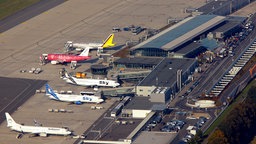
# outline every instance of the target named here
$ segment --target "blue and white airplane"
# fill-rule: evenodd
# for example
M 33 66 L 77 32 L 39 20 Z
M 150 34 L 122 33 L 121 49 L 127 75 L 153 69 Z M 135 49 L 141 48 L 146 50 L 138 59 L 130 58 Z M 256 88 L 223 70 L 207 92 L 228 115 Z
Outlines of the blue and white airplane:
M 28 133 L 41 136 L 47 136 L 48 134 L 53 135 L 62 135 L 67 136 L 72 134 L 73 133 L 69 130 L 65 128 L 50 127 L 34 126 L 27 126 L 16 123 L 12 117 L 11 117 L 9 113 L 6 112 L 5 114 L 7 123 L 7 127 L 8 127 L 12 130 L 23 133 Z
M 96 103 L 98 104 L 103 102 L 105 101 L 97 96 L 95 96 L 89 95 L 91 96 L 85 95 L 77 95 L 63 94 L 55 93 L 51 87 L 50 88 L 49 84 L 47 84 L 45 85 L 46 89 L 46 95 L 48 95 L 50 99 L 53 99 L 59 101 L 67 102 L 71 102 L 76 104 L 79 105 L 83 103 Z

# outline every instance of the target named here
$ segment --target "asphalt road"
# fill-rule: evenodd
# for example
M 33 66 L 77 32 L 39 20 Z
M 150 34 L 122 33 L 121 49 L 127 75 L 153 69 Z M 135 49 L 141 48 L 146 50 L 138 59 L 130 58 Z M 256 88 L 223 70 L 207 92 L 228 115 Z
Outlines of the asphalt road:
M 203 73 L 199 79 L 199 84 L 189 95 L 190 97 L 194 97 L 200 96 L 202 92 L 207 91 L 209 92 L 210 90 L 226 72 L 228 70 L 229 70 L 232 65 L 235 61 L 237 58 L 238 60 L 240 55 L 244 52 L 246 47 L 252 43 L 252 41 L 256 39 L 256 29 L 254 28 L 252 32 L 242 41 L 241 41 L 239 45 L 235 51 L 236 55 L 232 58 L 230 57 L 226 57 L 220 61 L 220 60 L 214 62 L 213 64 L 209 65 L 209 68 Z M 235 77 L 230 83 L 223 91 L 219 96 L 221 102 L 226 102 L 228 97 L 234 98 L 249 82 L 251 79 L 249 72 L 250 71 L 246 71 L 237 81 L 234 81 Z M 203 110 L 202 109 L 198 109 L 196 108 L 192 109 L 186 105 L 187 98 L 177 101 L 174 107 L 177 107 L 181 109 L 197 111 L 199 112 Z M 208 124 L 212 123 L 212 122 L 215 118 L 215 117 L 214 113 L 215 109 L 210 109 L 206 111 L 210 114 L 211 118 L 208 122 Z M 252 19 L 253 24 L 256 25 L 256 14 Z M 177 143 L 178 139 L 178 135 L 173 142 Z M 203 127 L 202 129 L 203 131 L 207 130 L 208 127 Z M 255 64 L 251 64 L 252 67 Z
M 23 22 L 48 10 L 66 1 L 67 0 L 41 0 L 41 1 L 30 6 L 12 15 L 7 17 L 0 21 L 0 33 L 1 33 L 10 29 Z
M 200 79 L 199 84 L 191 93 L 190 95 L 195 96 L 200 96 L 202 93 L 203 92 L 209 93 L 215 84 L 217 84 L 220 79 L 227 71 L 228 70 L 230 70 L 232 66 L 235 62 L 241 55 L 245 50 L 245 49 L 252 41 L 256 36 L 256 29 L 254 28 L 252 32 L 242 41 L 239 43 L 238 47 L 234 50 L 235 54 L 232 58 L 228 56 L 224 58 L 220 61 L 219 60 L 214 62 L 213 64 L 209 65 L 209 69 L 203 73 Z M 256 16 L 255 16 L 251 19 L 253 19 L 253 24 L 256 25 Z

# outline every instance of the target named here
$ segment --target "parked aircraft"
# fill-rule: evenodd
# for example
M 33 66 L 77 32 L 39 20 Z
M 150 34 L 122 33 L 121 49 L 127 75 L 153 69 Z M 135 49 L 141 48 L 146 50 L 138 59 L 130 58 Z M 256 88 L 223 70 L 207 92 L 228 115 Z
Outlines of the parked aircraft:
M 5 114 L 7 123 L 7 127 L 8 127 L 12 130 L 17 131 L 23 133 L 28 133 L 41 136 L 47 136 L 48 134 L 55 135 L 62 135 L 66 136 L 71 134 L 72 132 L 66 128 L 49 127 L 35 126 L 26 126 L 16 123 L 10 115 L 10 114 L 6 112 Z
M 77 78 L 67 73 L 67 71 L 64 71 L 64 74 L 63 79 L 68 83 L 69 83 L 82 86 L 93 87 L 112 87 L 114 88 L 119 86 L 120 84 L 117 82 L 113 80 L 102 79 L 98 79 L 82 78 Z
M 41 55 L 43 56 L 45 60 L 51 61 L 51 64 L 54 64 L 63 63 L 75 61 L 75 62 L 80 61 L 82 61 L 87 60 L 91 58 L 89 55 L 88 57 L 89 53 L 89 48 L 84 49 L 83 51 L 80 55 L 66 54 L 45 54 Z M 41 57 L 40 57 L 41 59 L 43 58 Z
M 115 46 L 115 43 L 113 43 L 114 35 L 115 34 L 111 34 L 107 37 L 108 38 L 104 40 L 103 43 L 74 43 L 71 41 L 67 41 L 65 44 L 65 46 L 67 49 L 72 48 L 76 48 L 77 51 L 81 51 L 86 48 L 92 49 L 107 48 Z
M 98 103 L 96 104 L 104 102 L 104 100 L 96 96 L 90 95 L 91 96 L 87 95 L 77 95 L 65 94 L 61 94 L 55 93 L 51 87 L 47 84 L 45 85 L 46 89 L 46 95 L 48 95 L 50 99 L 53 99 L 59 101 L 75 103 L 75 104 L 79 105 L 83 103 Z

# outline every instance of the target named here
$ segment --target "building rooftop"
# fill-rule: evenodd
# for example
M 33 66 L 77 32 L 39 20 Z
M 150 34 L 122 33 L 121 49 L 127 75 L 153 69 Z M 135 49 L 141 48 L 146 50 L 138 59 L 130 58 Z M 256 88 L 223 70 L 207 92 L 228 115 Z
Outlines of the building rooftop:
M 197 60 L 193 59 L 178 59 L 172 58 L 174 59 L 169 58 L 165 58 L 160 64 L 158 64 L 152 72 L 137 85 L 140 86 L 151 86 L 153 85 L 161 87 L 171 87 L 176 82 L 177 76 L 177 70 L 181 70 L 184 72 Z
M 184 55 L 193 51 L 197 49 L 201 46 L 198 42 L 193 42 L 185 46 L 180 49 L 175 50 L 174 53 L 177 53 L 184 54 Z
M 136 96 L 123 108 L 126 109 L 130 109 L 145 110 L 151 110 L 153 106 L 153 105 L 157 104 L 161 104 L 159 103 L 154 103 L 149 100 L 151 98 L 149 97 Z
M 216 32 L 222 32 L 224 33 L 234 28 L 235 27 L 236 27 L 242 24 L 243 20 L 244 22 L 246 18 L 244 17 L 229 17 L 225 24 L 221 26 L 215 30 L 214 29 L 213 33 Z
M 162 144 L 168 144 L 173 141 L 173 140 L 177 135 L 177 133 L 167 133 L 169 132 L 165 133 L 153 132 L 152 131 L 150 132 L 144 131 L 140 133 L 137 138 L 133 143 L 136 144 L 150 144 L 148 143 L 155 144 L 157 143 Z
M 136 46 L 131 49 L 133 50 L 139 48 L 160 48 L 166 50 L 172 50 L 177 47 L 183 44 L 206 31 L 221 23 L 225 20 L 225 17 L 221 16 L 213 15 L 200 15 L 196 16 L 187 18 L 180 22 L 176 24 L 156 35 L 143 42 Z
M 200 43 L 201 43 L 201 45 L 209 50 L 213 51 L 215 48 L 219 47 L 219 44 L 217 40 L 215 39 L 211 39 L 205 38 L 203 39 L 202 39 Z

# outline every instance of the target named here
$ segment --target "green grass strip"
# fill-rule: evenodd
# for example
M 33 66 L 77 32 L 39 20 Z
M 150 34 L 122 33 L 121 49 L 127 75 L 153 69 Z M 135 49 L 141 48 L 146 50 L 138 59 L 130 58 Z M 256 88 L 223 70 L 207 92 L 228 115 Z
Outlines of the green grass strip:
M 0 20 L 17 12 L 31 5 L 40 1 L 41 0 L 0 0 Z

